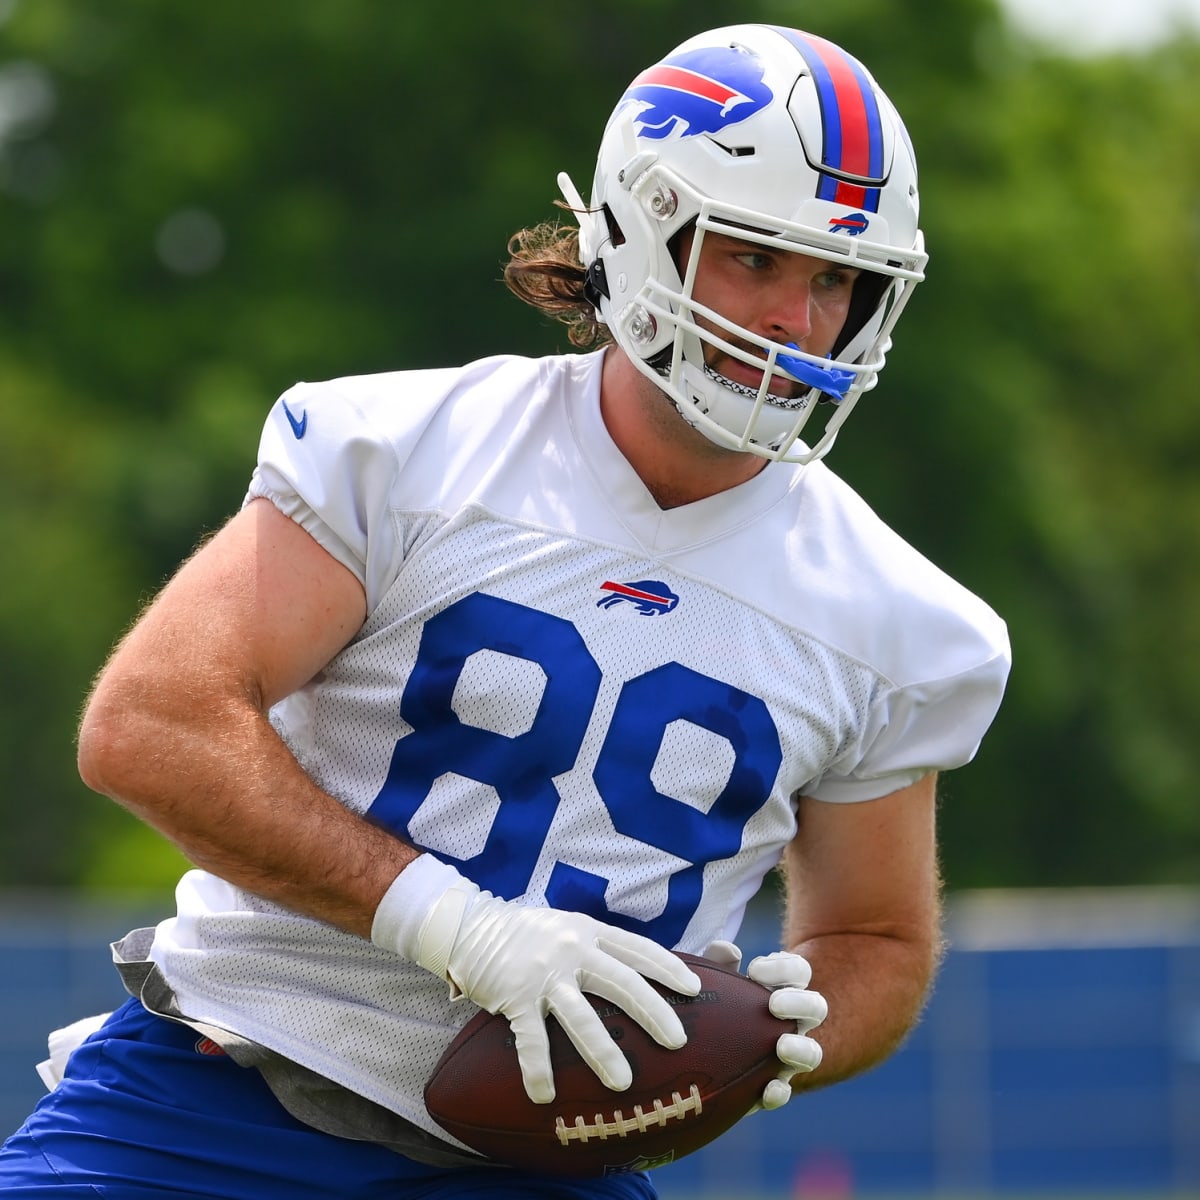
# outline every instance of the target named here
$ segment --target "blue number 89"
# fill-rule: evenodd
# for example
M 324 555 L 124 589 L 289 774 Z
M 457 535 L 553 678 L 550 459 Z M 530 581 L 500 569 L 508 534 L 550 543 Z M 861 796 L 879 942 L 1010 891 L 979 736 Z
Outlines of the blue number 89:
M 425 625 L 415 663 L 400 702 L 400 713 L 413 730 L 397 742 L 386 779 L 369 812 L 370 818 L 410 840 L 409 827 L 438 777 L 451 773 L 491 786 L 500 801 L 482 849 L 466 861 L 438 852 L 482 887 L 509 898 L 527 890 L 560 801 L 553 778 L 573 768 L 593 715 L 602 673 L 575 626 L 560 617 L 477 592 L 446 608 Z M 670 876 L 664 911 L 647 921 L 610 910 L 606 902 L 607 879 L 558 860 L 546 887 L 547 902 L 556 907 L 581 911 L 671 946 L 680 939 L 702 896 L 705 866 L 739 851 L 746 822 L 767 802 L 783 757 L 776 727 L 763 700 L 672 661 L 628 680 L 621 689 L 592 777 L 616 832 L 686 862 Z M 483 649 L 536 663 L 546 675 L 545 689 L 530 727 L 515 737 L 463 723 L 453 708 L 454 690 L 468 658 Z M 728 780 L 707 811 L 658 791 L 650 777 L 669 724 L 689 722 L 725 739 L 734 754 Z

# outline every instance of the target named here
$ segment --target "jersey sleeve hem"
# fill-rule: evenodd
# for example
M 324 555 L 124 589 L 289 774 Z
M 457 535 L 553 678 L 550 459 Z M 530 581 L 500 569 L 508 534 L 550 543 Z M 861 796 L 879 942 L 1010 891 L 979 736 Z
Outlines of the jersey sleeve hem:
M 876 700 L 868 726 L 858 746 L 857 762 L 830 771 L 804 794 L 823 801 L 854 802 L 878 798 L 907 786 L 931 773 L 955 769 L 972 761 L 999 708 L 1008 675 L 1010 656 L 1006 645 L 990 657 L 967 670 L 949 677 L 888 689 Z
M 937 768 L 920 768 L 872 779 L 857 780 L 853 779 L 827 781 L 813 789 L 804 791 L 805 796 L 819 801 L 835 803 L 859 803 L 881 798 L 910 786 L 934 772 Z
M 268 477 L 270 470 L 260 466 L 253 474 L 243 505 L 260 498 L 270 501 L 279 511 L 299 525 L 328 553 L 351 572 L 365 588 L 367 582 L 364 562 L 351 549 L 286 482 L 279 480 L 274 487 Z

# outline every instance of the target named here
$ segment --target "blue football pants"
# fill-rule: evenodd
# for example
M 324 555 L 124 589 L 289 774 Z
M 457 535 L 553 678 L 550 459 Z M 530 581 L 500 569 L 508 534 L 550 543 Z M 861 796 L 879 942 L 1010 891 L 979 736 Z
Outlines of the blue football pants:
M 0 1149 L 0 1193 L 8 1200 L 144 1200 L 175 1196 L 205 1197 L 211 1200 L 604 1200 L 653 1200 L 657 1193 L 644 1175 L 564 1180 L 499 1169 L 448 1170 L 426 1166 L 375 1144 L 341 1139 L 312 1129 L 287 1114 L 256 1071 L 239 1067 L 228 1056 L 202 1052 L 200 1036 L 188 1027 L 153 1016 L 131 999 L 71 1055 L 64 1081 L 41 1101 L 26 1122 Z

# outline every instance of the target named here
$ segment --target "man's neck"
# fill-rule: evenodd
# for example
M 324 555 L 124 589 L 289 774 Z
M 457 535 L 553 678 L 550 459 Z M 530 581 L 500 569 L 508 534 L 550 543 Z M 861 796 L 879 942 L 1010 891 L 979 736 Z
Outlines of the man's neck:
M 601 412 L 608 432 L 660 508 L 666 510 L 698 501 L 747 482 L 767 465 L 766 460 L 752 454 L 738 452 L 718 446 L 687 423 L 664 392 L 638 371 L 621 350 L 611 346 L 605 356 L 601 387 Z

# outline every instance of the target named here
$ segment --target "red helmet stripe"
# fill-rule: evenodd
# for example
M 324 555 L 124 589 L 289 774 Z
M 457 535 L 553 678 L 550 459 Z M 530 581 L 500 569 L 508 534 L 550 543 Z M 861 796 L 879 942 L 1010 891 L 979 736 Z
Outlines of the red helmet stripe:
M 875 207 L 868 199 L 868 189 L 841 181 L 837 181 L 832 199 L 839 204 L 858 209 Z
M 683 68 L 662 63 L 654 66 L 641 73 L 630 86 L 630 90 L 642 86 L 657 86 L 670 88 L 708 99 L 726 109 L 732 102 L 747 99 L 741 93 L 728 87 L 719 81 Z
M 859 62 L 835 44 L 817 36 L 782 27 L 773 27 L 793 45 L 805 60 L 816 87 L 823 128 L 822 160 L 823 174 L 817 193 L 819 198 L 870 211 L 878 211 L 879 188 L 846 184 L 838 176 L 847 175 L 882 182 L 885 170 L 882 115 L 870 78 Z
M 878 128 L 879 118 L 873 97 L 869 112 L 865 85 L 848 55 L 834 44 L 814 35 L 804 35 L 826 68 L 840 122 L 841 136 L 840 162 L 826 164 L 837 170 L 862 177 L 879 178 L 880 172 L 877 153 L 873 155 L 872 122 Z

